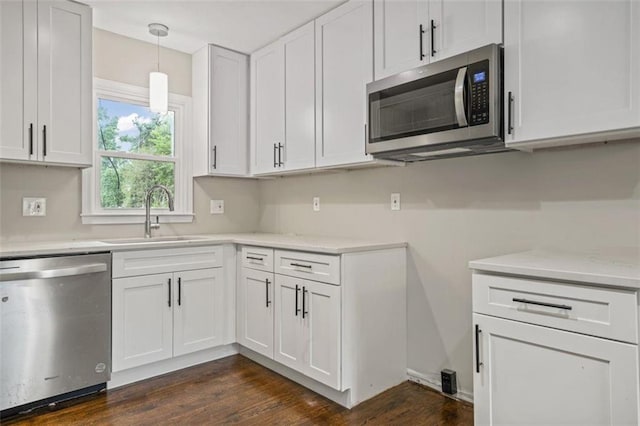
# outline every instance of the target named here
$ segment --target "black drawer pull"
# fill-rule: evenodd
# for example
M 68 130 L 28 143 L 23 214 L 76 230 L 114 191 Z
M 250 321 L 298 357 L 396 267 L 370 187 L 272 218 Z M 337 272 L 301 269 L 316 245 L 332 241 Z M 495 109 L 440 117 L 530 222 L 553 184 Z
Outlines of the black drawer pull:
M 269 279 L 266 279 L 265 282 L 266 300 L 266 306 L 268 309 L 271 303 L 271 302 L 269 299 L 269 286 L 270 282 Z
M 303 286 L 302 291 L 302 317 L 304 320 L 305 316 L 309 317 L 309 313 L 306 309 L 306 293 L 308 293 L 305 286 Z
M 535 305 L 541 306 L 561 309 L 566 310 L 572 310 L 572 306 L 557 304 L 549 303 L 534 301 L 529 300 L 520 298 L 513 298 L 512 301 L 520 303 Z
M 299 307 L 298 309 L 299 297 L 299 293 L 300 289 L 298 284 L 296 284 L 295 289 L 295 316 L 298 316 L 298 314 L 300 311 Z
M 289 265 L 297 267 L 301 267 L 311 269 L 312 267 L 312 265 L 308 265 L 296 263 L 292 263 Z
M 259 261 L 263 261 L 264 259 L 260 257 L 246 256 L 247 259 L 255 260 Z

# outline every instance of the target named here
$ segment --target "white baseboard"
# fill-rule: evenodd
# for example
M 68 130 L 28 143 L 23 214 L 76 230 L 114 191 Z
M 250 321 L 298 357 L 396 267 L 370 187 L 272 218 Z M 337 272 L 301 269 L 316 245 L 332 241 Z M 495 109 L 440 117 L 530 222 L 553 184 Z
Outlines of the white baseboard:
M 408 379 L 413 382 L 429 387 L 440 392 L 442 388 L 442 383 L 439 375 L 429 375 L 421 373 L 411 369 L 407 369 Z M 458 392 L 454 395 L 446 395 L 446 396 L 472 403 L 473 403 L 473 393 L 458 388 Z
M 112 373 L 111 379 L 107 384 L 107 389 L 112 389 L 132 383 L 143 380 L 203 363 L 219 359 L 239 353 L 238 345 L 234 343 L 200 351 L 138 367 Z

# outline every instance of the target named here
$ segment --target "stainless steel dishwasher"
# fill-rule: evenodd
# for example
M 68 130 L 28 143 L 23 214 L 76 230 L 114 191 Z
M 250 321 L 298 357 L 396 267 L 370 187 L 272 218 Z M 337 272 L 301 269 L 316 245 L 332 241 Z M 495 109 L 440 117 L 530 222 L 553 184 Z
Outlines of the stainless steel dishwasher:
M 40 406 L 46 405 L 104 389 L 111 373 L 111 255 L 107 253 L 6 260 L 0 260 L 0 417 L 5 417 Z

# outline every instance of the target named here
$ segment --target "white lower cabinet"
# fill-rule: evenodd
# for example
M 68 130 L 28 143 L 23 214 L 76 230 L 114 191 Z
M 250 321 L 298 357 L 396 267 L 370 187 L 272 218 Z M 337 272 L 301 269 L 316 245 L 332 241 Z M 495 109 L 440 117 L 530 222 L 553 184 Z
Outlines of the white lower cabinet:
M 237 300 L 237 334 L 242 354 L 279 373 L 346 407 L 350 408 L 406 380 L 406 252 L 404 247 L 338 254 L 317 253 L 246 246 L 239 249 Z
M 112 350 L 113 354 L 112 365 L 112 371 L 116 372 L 125 369 L 171 358 L 173 353 L 173 320 L 170 302 L 171 281 L 174 274 L 168 273 L 116 279 L 112 280 Z
M 246 268 L 242 268 L 239 275 L 237 290 L 237 338 L 239 343 L 248 348 L 269 358 L 273 358 L 273 289 L 274 273 Z
M 340 309 L 341 305 L 340 287 L 331 284 L 321 283 L 276 274 L 275 351 L 274 356 L 275 360 L 320 382 L 335 389 L 340 389 L 340 358 L 341 348 L 340 341 L 341 319 Z
M 474 371 L 475 425 L 548 425 L 552 424 L 573 425 L 638 425 L 638 353 L 635 345 L 478 314 L 473 314 L 474 328 L 478 326 L 477 341 L 479 352 Z
M 640 420 L 639 384 L 640 378 L 637 337 L 638 325 L 637 309 L 638 300 L 636 291 L 519 277 L 473 273 L 474 385 L 474 412 L 476 425 L 638 425 Z
M 173 355 L 177 356 L 217 346 L 223 343 L 222 339 L 223 329 L 223 298 L 224 286 L 221 268 L 207 269 L 181 272 L 174 274 L 174 286 L 177 285 L 177 291 L 173 312 L 173 329 L 174 333 L 173 350 Z
M 225 287 L 222 246 L 195 247 L 117 252 L 112 255 L 112 371 L 117 372 L 223 345 L 229 342 L 227 326 L 228 307 L 225 306 L 229 291 Z
M 217 346 L 223 343 L 221 337 L 223 330 L 222 305 L 223 281 L 221 268 L 207 269 L 113 279 L 113 372 L 119 371 Z

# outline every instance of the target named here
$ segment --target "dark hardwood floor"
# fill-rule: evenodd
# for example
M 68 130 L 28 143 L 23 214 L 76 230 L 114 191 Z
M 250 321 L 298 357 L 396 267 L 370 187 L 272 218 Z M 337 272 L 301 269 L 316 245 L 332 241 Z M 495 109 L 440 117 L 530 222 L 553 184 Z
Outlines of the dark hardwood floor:
M 85 398 L 82 402 L 50 411 L 39 412 L 3 421 L 2 424 L 127 425 L 257 424 L 268 425 L 313 424 L 358 425 L 365 424 L 388 425 L 473 425 L 473 409 L 470 404 L 458 402 L 429 389 L 410 382 L 405 382 L 350 410 L 344 408 L 269 370 L 239 355 L 229 357 L 109 391 L 104 394 Z

